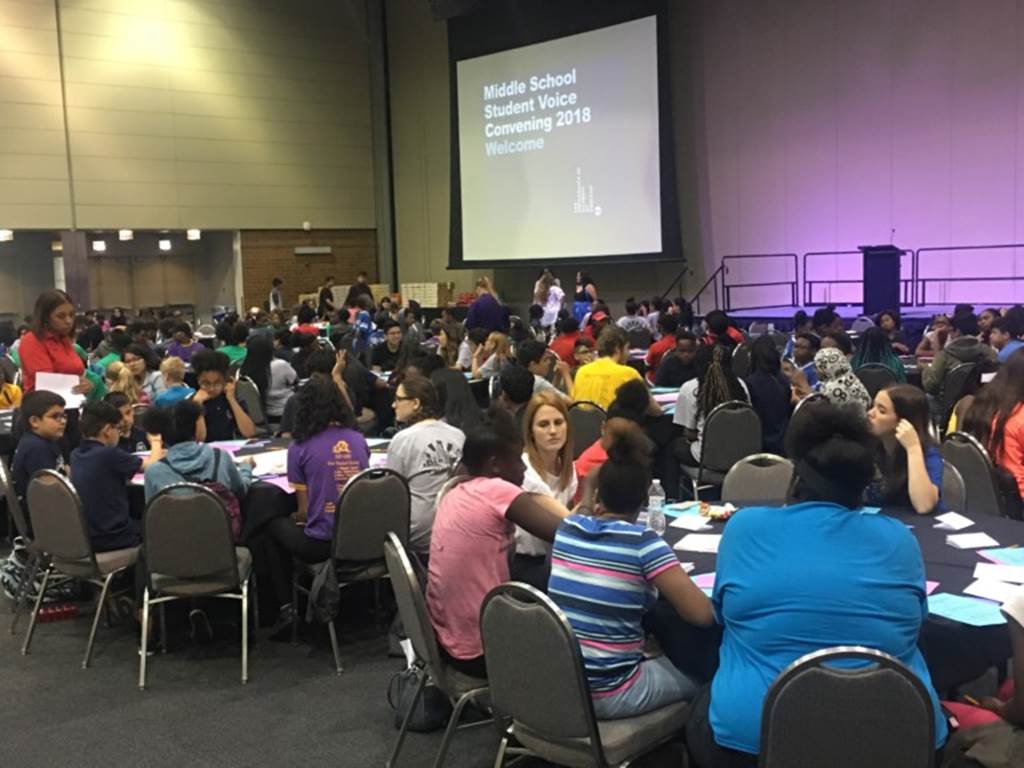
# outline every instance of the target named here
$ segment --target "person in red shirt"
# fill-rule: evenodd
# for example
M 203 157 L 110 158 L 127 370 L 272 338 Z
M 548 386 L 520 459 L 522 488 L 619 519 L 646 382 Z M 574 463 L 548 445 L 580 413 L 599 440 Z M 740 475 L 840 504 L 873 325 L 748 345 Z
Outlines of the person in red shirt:
M 575 342 L 580 337 L 579 324 L 573 317 L 567 317 L 558 324 L 560 332 L 550 343 L 549 348 L 554 353 L 562 360 L 572 367 L 576 366 L 574 355 Z
M 707 346 L 714 346 L 721 338 L 728 344 L 734 346 L 742 345 L 745 341 L 743 333 L 736 328 L 726 313 L 721 310 L 713 310 L 706 315 L 705 320 L 707 327 L 707 333 L 702 343 Z
M 75 322 L 75 310 L 71 298 L 62 290 L 53 289 L 43 292 L 35 302 L 32 330 L 23 337 L 18 350 L 21 363 L 23 389 L 26 394 L 34 390 L 37 373 L 45 372 L 74 375 L 79 377 L 80 383 L 74 390 L 80 394 L 90 394 L 94 385 L 85 375 L 85 364 L 74 348 L 73 337 Z
M 675 316 L 660 312 L 656 323 L 662 336 L 650 346 L 645 360 L 648 368 L 647 378 L 652 384 L 655 380 L 655 375 L 664 355 L 674 349 L 676 344 L 676 333 L 678 326 L 678 321 Z

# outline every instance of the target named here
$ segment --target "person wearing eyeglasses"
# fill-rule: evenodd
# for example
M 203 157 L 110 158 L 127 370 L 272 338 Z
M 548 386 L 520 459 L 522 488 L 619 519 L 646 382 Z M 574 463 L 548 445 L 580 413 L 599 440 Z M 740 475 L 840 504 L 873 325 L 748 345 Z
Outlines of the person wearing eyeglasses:
M 65 400 L 58 394 L 45 390 L 35 390 L 25 395 L 22 401 L 20 415 L 23 432 L 16 449 L 12 466 L 12 478 L 17 495 L 23 499 L 33 473 L 43 469 L 54 469 L 64 472 L 65 464 L 60 445 L 66 426 Z

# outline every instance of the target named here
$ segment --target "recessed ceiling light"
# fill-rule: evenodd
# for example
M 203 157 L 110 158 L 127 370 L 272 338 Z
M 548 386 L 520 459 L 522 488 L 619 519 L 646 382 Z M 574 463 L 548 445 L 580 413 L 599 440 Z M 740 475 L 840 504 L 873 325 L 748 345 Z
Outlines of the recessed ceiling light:
M 134 235 L 133 230 L 129 229 L 121 229 L 118 234 L 120 241 L 129 241 L 133 240 Z
M 8 242 L 13 240 L 14 236 L 13 230 L 9 229 L 0 229 L 0 242 Z
M 162 251 L 171 251 L 171 239 L 159 239 L 159 249 Z
M 201 229 L 188 229 L 186 233 L 188 241 L 196 241 L 200 239 L 201 235 Z
M 92 247 L 95 252 L 106 252 L 106 242 L 103 240 L 96 240 L 92 242 Z

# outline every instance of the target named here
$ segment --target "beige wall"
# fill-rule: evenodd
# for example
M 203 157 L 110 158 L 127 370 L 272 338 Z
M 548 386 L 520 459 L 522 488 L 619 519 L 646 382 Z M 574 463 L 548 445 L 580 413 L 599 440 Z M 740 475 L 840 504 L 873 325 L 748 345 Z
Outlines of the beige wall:
M 362 3 L 309 0 L 59 0 L 64 59 L 68 127 L 78 227 L 90 228 L 292 228 L 309 220 L 315 228 L 371 228 L 375 225 L 367 48 Z M 0 0 L 0 227 L 67 227 L 71 225 L 54 6 L 52 1 Z
M 447 36 L 445 23 L 433 21 L 428 4 L 425 0 L 385 0 L 388 39 L 396 244 L 399 282 L 455 281 L 457 290 L 471 290 L 475 276 L 489 271 L 448 271 L 450 191 L 450 146 Z
M 54 3 L 50 0 L 0 0 L 0 228 L 63 228 L 72 225 L 66 147 L 61 101 L 60 72 Z

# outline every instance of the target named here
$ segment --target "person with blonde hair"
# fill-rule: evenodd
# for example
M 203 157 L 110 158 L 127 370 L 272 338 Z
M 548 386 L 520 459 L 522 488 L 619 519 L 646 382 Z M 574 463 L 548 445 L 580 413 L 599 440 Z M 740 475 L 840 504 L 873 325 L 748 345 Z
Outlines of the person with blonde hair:
M 475 292 L 477 297 L 470 306 L 465 321 L 465 326 L 467 330 L 480 327 L 492 331 L 506 332 L 509 327 L 509 309 L 502 305 L 494 290 L 492 283 L 488 277 L 482 276 L 476 282 Z
M 566 402 L 556 391 L 548 390 L 534 395 L 525 408 L 522 430 L 524 443 L 523 462 L 526 469 L 521 487 L 526 491 L 552 497 L 566 507 L 571 509 L 578 485 L 573 463 L 573 443 Z M 550 550 L 550 544 L 520 528 L 516 528 L 516 552 L 512 567 L 512 579 L 529 583 L 542 590 L 546 590 L 549 566 L 546 561 Z
M 186 367 L 182 359 L 175 356 L 169 356 L 161 362 L 160 371 L 167 388 L 155 398 L 154 403 L 157 407 L 169 407 L 182 400 L 192 396 L 196 391 L 184 383 Z
M 478 345 L 473 354 L 472 363 L 472 379 L 491 378 L 500 375 L 502 368 L 511 356 L 509 339 L 507 335 L 499 332 L 491 332 L 484 344 Z
M 150 402 L 148 397 L 137 384 L 134 373 L 126 364 L 120 361 L 113 361 L 107 367 L 104 374 L 108 393 L 117 392 L 124 394 L 133 405 Z

